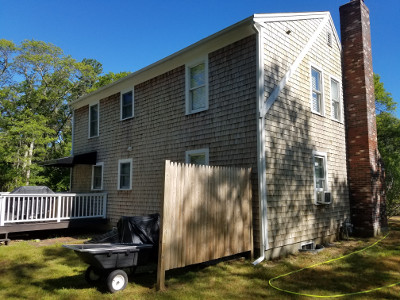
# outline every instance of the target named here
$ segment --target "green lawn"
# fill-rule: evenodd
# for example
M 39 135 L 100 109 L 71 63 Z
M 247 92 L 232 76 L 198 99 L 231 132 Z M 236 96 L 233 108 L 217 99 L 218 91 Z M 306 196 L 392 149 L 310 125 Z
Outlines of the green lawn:
M 249 260 L 239 260 L 223 262 L 213 266 L 198 266 L 167 272 L 166 277 L 167 290 L 163 292 L 155 292 L 156 273 L 147 272 L 130 276 L 128 286 L 124 291 L 109 295 L 104 286 L 92 287 L 84 281 L 84 272 L 87 266 L 81 262 L 73 251 L 61 247 L 63 242 L 57 239 L 38 242 L 32 241 L 11 242 L 9 246 L 0 246 L 0 299 L 267 299 L 307 299 L 308 297 L 288 294 L 271 288 L 268 284 L 269 279 L 279 275 L 350 253 L 363 248 L 375 242 L 379 238 L 339 242 L 316 255 L 304 253 L 290 256 L 279 260 L 264 262 L 254 267 Z M 391 222 L 391 232 L 387 238 L 372 248 L 340 260 L 318 266 L 274 281 L 274 285 L 294 292 L 324 296 L 362 291 L 400 282 L 400 217 Z M 400 299 L 400 285 L 368 293 L 345 297 L 340 299 Z

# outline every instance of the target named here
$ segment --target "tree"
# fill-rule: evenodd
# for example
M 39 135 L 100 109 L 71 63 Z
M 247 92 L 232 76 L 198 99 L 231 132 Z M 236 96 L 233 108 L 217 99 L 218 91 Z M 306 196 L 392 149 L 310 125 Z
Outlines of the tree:
M 0 41 L 0 111 L 1 115 L 0 126 L 0 184 L 1 190 L 10 190 L 18 185 L 42 184 L 49 180 L 40 173 L 44 170 L 36 162 L 68 155 L 71 143 L 70 112 L 68 104 L 71 100 L 76 99 L 85 93 L 94 85 L 101 70 L 101 64 L 93 60 L 86 60 L 79 62 L 69 56 L 65 55 L 61 49 L 49 43 L 32 40 L 25 40 L 19 45 L 4 39 Z
M 377 124 L 378 146 L 385 168 L 386 177 L 385 181 L 386 189 L 386 196 L 387 212 L 388 216 L 400 215 L 400 120 L 392 114 L 396 110 L 397 104 L 393 99 L 390 93 L 386 91 L 383 84 L 380 80 L 380 76 L 374 73 L 374 79 L 377 116 L 376 118 Z

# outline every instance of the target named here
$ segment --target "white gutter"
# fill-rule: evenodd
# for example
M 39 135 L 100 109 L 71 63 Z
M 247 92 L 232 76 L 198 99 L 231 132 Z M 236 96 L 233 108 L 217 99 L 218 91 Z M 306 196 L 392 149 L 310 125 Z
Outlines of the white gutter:
M 257 33 L 257 67 L 256 65 L 257 72 L 257 157 L 258 179 L 258 193 L 260 208 L 259 206 L 260 226 L 260 257 L 252 264 L 256 265 L 265 259 L 265 252 L 268 248 L 269 243 L 268 238 L 267 200 L 267 192 L 266 169 L 265 146 L 265 115 L 261 117 L 260 109 L 263 108 L 265 96 L 264 95 L 264 62 L 263 64 L 264 54 L 263 31 L 260 25 L 256 21 L 253 25 Z

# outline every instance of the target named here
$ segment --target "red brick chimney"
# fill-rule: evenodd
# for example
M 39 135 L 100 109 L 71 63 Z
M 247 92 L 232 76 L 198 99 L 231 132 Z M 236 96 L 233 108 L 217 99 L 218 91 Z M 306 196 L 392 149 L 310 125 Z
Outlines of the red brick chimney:
M 387 225 L 385 209 L 385 196 L 383 186 L 384 173 L 377 145 L 377 139 L 374 86 L 372 62 L 369 12 L 363 0 L 353 0 L 340 7 L 342 51 L 343 89 L 346 121 L 347 139 L 348 179 L 349 183 L 351 214 L 355 233 L 360 236 L 374 236 L 380 233 Z

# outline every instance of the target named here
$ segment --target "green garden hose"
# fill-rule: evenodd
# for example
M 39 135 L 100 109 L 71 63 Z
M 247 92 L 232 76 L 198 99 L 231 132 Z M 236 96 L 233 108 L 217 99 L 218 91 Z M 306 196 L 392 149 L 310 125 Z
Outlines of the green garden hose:
M 269 285 L 273 288 L 282 292 L 298 295 L 311 297 L 318 298 L 334 298 L 355 295 L 368 293 L 386 288 L 395 286 L 400 284 L 399 282 L 384 286 L 373 289 L 357 292 L 341 294 L 331 295 L 321 296 L 323 295 L 316 295 L 301 293 L 283 289 L 276 286 L 271 283 L 276 280 L 304 270 L 312 268 L 335 261 L 343 259 L 347 257 L 364 251 L 376 245 L 385 239 L 389 234 L 388 232 L 384 237 L 372 244 L 362 249 L 340 257 L 306 267 L 275 277 L 269 280 Z

